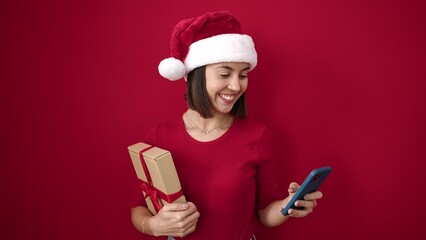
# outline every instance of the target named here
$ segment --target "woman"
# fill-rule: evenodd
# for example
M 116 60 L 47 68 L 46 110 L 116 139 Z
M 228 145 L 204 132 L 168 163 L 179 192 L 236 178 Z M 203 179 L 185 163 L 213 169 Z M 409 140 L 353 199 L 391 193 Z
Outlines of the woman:
M 185 196 L 189 202 L 185 204 L 175 203 L 166 205 L 153 217 L 145 206 L 141 193 L 134 201 L 132 211 L 132 221 L 136 229 L 149 235 L 183 237 L 187 239 L 255 239 L 253 232 L 256 219 L 268 227 L 278 226 L 291 217 L 303 217 L 309 214 L 316 205 L 316 200 L 322 197 L 322 192 L 316 192 L 306 195 L 304 201 L 297 201 L 296 206 L 305 207 L 301 210 L 290 209 L 286 217 L 280 211 L 299 187 L 298 183 L 291 183 L 286 197 L 277 184 L 271 135 L 265 126 L 246 119 L 246 109 L 245 92 L 248 86 L 248 73 L 257 66 L 257 56 L 252 37 L 241 33 L 240 24 L 229 12 L 220 11 L 181 21 L 174 28 L 171 41 L 171 57 L 162 61 L 159 66 L 159 71 L 162 76 L 171 80 L 185 78 L 187 85 L 188 110 L 178 119 L 166 124 L 159 124 L 148 132 L 144 141 L 153 145 L 169 150 L 172 154 Z

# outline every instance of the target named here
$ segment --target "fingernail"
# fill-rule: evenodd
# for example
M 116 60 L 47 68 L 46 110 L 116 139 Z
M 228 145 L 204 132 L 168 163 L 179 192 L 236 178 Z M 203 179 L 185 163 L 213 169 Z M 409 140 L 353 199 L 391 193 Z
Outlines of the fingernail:
M 181 206 L 183 210 L 184 209 L 188 208 L 188 204 L 187 203 L 183 203 Z

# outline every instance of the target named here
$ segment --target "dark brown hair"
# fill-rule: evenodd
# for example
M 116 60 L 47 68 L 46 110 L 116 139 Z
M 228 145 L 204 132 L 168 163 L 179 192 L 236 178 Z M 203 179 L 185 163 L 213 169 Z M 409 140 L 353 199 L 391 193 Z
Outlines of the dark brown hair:
M 208 97 L 206 86 L 205 67 L 206 66 L 202 66 L 191 71 L 187 76 L 187 89 L 186 96 L 189 108 L 196 111 L 204 118 L 209 118 L 213 117 L 212 107 Z M 245 93 L 243 93 L 234 105 L 231 111 L 231 115 L 237 118 L 242 119 L 246 118 L 247 114 L 246 102 Z

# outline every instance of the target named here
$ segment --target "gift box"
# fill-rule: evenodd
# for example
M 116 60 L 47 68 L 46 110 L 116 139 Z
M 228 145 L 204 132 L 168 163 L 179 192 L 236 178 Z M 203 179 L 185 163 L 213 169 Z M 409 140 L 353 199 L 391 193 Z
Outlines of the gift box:
M 171 154 L 169 151 L 153 146 L 141 142 L 130 146 L 128 148 L 130 155 L 137 177 L 140 181 L 140 186 L 146 201 L 148 208 L 152 214 L 156 214 L 164 204 L 175 202 L 176 203 L 186 203 L 186 200 L 182 192 L 180 183 Z

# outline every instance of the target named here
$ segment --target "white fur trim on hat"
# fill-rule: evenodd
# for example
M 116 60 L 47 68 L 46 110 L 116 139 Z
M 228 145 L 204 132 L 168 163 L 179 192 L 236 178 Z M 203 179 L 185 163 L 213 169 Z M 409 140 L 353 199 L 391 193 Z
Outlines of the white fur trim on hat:
M 170 80 L 178 80 L 184 77 L 186 73 L 184 64 L 179 60 L 175 58 L 171 57 L 165 59 L 160 62 L 158 66 L 158 70 L 161 76 Z
M 222 62 L 245 62 L 250 64 L 250 71 L 257 66 L 257 55 L 252 38 L 250 36 L 243 34 L 221 34 L 212 37 L 203 39 L 195 42 L 190 45 L 188 53 L 184 61 L 186 72 L 187 73 L 198 67 L 210 64 Z

